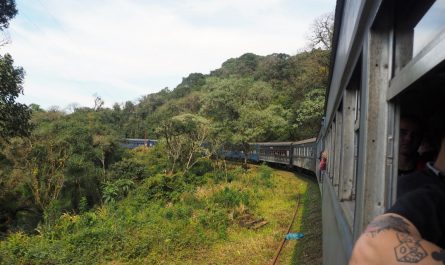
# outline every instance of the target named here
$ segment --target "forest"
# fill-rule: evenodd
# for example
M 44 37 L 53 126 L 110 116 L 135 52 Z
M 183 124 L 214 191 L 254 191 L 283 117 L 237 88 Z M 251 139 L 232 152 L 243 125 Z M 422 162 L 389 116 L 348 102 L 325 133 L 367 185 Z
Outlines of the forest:
M 166 247 L 170 252 L 185 245 L 193 247 L 205 242 L 217 241 L 226 238 L 229 221 L 227 212 L 240 217 L 248 207 L 254 210 L 257 200 L 254 191 L 229 185 L 252 173 L 227 163 L 224 159 L 222 151 L 225 147 L 238 148 L 247 152 L 250 142 L 269 141 L 294 141 L 316 136 L 323 116 L 330 56 L 329 45 L 318 45 L 328 37 L 314 35 L 313 46 L 295 55 L 277 53 L 265 56 L 246 53 L 237 58 L 230 58 L 209 74 L 191 73 L 173 89 L 166 88 L 157 93 L 141 96 L 138 100 L 115 104 L 108 109 L 100 96 L 95 96 L 93 108 L 74 106 L 68 112 L 56 107 L 46 110 L 35 104 L 26 105 L 17 102 L 17 98 L 23 91 L 24 69 L 16 65 L 9 54 L 0 55 L 0 258 L 0 264 L 74 264 L 94 260 L 98 252 L 102 258 L 118 250 L 127 253 L 123 260 L 146 257 L 155 240 L 173 240 Z M 123 138 L 141 138 L 158 139 L 156 147 L 127 150 L 120 145 Z M 0 30 L 4 30 L 17 11 L 13 0 L 1 0 L 5 7 L 0 13 Z M 146 232 L 144 240 L 132 240 L 123 245 L 104 244 L 95 249 L 95 244 L 101 240 L 125 242 L 128 234 L 140 231 Z M 258 170 L 260 178 L 250 183 L 270 188 L 272 184 L 270 169 L 262 165 Z M 201 199 L 191 195 L 211 185 L 225 182 L 221 189 Z M 176 221 L 156 234 L 164 219 Z M 70 253 L 75 252 L 86 259 L 75 260 Z M 127 232 L 115 229 L 116 225 L 127 227 Z M 146 242 L 144 248 L 134 242 Z M 97 256 L 96 263 L 105 261 Z M 174 240 L 176 233 L 182 240 Z M 321 19 L 333 19 L 327 15 Z

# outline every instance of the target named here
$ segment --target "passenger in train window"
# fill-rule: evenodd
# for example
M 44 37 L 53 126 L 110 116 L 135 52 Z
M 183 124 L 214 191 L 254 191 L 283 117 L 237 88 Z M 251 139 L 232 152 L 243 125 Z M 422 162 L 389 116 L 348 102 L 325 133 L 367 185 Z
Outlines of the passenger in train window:
M 418 150 L 419 155 L 419 159 L 417 164 L 417 168 L 425 169 L 426 167 L 427 162 L 433 161 L 436 159 L 439 149 L 440 143 L 440 139 L 438 140 L 434 140 L 434 126 L 428 126 L 430 131 L 425 132 L 422 142 Z M 430 121 L 431 124 L 434 124 L 434 121 Z
M 319 166 L 320 170 L 320 182 L 323 182 L 323 178 L 324 180 L 327 164 L 327 151 L 323 151 L 320 155 L 320 162 Z
M 397 192 L 397 197 L 400 197 L 402 195 L 404 188 L 402 187 L 406 177 L 411 173 L 424 169 L 426 162 L 419 156 L 418 150 L 422 142 L 423 136 L 423 129 L 424 127 L 421 121 L 417 116 L 404 114 L 400 120 L 399 142 L 398 165 Z
M 436 116 L 432 117 L 429 123 L 428 129 L 426 131 L 421 144 L 418 149 L 419 153 L 417 160 L 415 171 L 420 171 L 417 173 L 404 175 L 398 175 L 397 186 L 397 198 L 399 198 L 406 193 L 411 191 L 424 184 L 429 182 L 429 178 L 424 178 L 421 176 L 425 175 L 421 171 L 431 171 L 431 167 L 432 163 L 437 157 L 438 151 L 441 145 L 441 141 L 440 134 L 436 133 L 440 131 L 441 117 Z
M 411 179 L 415 180 L 417 185 L 397 199 L 395 204 L 384 214 L 379 216 L 372 221 L 356 243 L 349 264 L 399 264 L 408 263 L 431 264 L 445 264 L 445 157 L 445 121 L 442 116 L 436 120 L 436 131 L 441 140 L 439 153 L 434 163 L 428 163 L 426 170 L 413 173 Z
M 411 115 L 406 115 L 401 117 L 400 122 L 399 145 L 398 168 L 398 175 L 400 176 L 409 174 L 419 169 L 418 164 L 419 156 L 418 149 L 422 141 L 423 133 L 423 127 L 420 119 L 415 116 Z

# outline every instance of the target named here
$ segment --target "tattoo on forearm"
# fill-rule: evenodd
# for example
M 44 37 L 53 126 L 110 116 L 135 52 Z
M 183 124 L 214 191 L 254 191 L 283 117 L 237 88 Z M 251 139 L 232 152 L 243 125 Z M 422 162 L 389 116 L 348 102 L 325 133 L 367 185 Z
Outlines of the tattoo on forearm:
M 435 251 L 432 254 L 432 258 L 436 261 L 440 261 L 445 265 L 445 250 L 440 250 L 439 252 Z
M 401 243 L 396 247 L 394 248 L 395 252 L 396 259 L 398 262 L 409 263 L 418 263 L 428 255 L 424 248 L 420 245 L 421 240 L 417 240 L 407 234 L 400 233 L 396 233 L 398 240 Z
M 372 221 L 368 226 L 365 232 L 369 236 L 373 237 L 377 236 L 380 232 L 388 230 L 394 230 L 401 233 L 409 234 L 408 224 L 402 218 L 394 216 L 388 216 L 383 219 Z

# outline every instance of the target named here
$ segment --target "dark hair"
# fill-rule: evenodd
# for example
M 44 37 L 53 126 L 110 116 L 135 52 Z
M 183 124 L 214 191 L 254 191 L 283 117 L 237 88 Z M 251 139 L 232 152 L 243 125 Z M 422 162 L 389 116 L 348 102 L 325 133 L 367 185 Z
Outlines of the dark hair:
M 418 126 L 420 130 L 424 130 L 425 123 L 424 120 L 420 118 L 420 116 L 414 113 L 413 113 L 402 112 L 401 115 L 400 120 L 404 120 L 412 122 L 418 125 Z
M 443 110 L 440 110 L 440 108 L 436 108 L 436 111 L 434 111 L 430 120 L 430 125 L 432 138 L 437 146 L 440 146 L 441 142 L 445 137 L 445 114 Z

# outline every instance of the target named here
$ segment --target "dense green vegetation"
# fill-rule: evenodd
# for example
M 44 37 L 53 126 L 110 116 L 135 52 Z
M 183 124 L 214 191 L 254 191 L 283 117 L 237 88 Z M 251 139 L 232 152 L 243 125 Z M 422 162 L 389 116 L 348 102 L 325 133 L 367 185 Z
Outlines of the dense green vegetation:
M 228 60 L 209 74 L 192 73 L 175 88 L 144 96 L 135 102 L 117 104 L 105 109 L 103 100 L 97 95 L 93 108 L 74 108 L 68 113 L 55 108 L 45 111 L 35 104 L 28 106 L 15 102 L 18 95 L 23 92 L 24 70 L 14 65 L 11 55 L 0 55 L 0 264 L 54 264 L 129 263 L 206 264 L 205 253 L 212 253 L 221 264 L 246 263 L 247 250 L 256 242 L 255 247 L 266 252 L 257 258 L 259 263 L 267 262 L 285 226 L 277 217 L 287 218 L 295 193 L 307 194 L 299 181 L 288 176 L 277 177 L 269 167 L 262 166 L 258 169 L 228 165 L 221 152 L 225 147 L 238 148 L 248 154 L 249 142 L 298 140 L 314 136 L 318 131 L 323 110 L 327 80 L 329 50 L 317 48 L 314 40 L 314 48 L 296 55 L 276 54 L 261 56 L 250 53 Z M 145 138 L 159 139 L 157 147 L 128 150 L 121 148 L 121 138 Z M 0 0 L 0 31 L 8 26 L 8 21 L 17 13 L 14 0 Z M 268 222 L 265 228 L 246 228 L 245 224 L 263 218 Z M 224 242 L 235 242 L 244 248 L 235 249 Z M 244 254 L 231 259 L 235 251 Z
M 239 166 L 231 166 L 227 172 L 231 176 L 225 179 L 218 175 L 218 171 L 204 174 L 194 181 L 189 178 L 176 176 L 157 175 L 138 182 L 138 188 L 131 190 L 126 198 L 116 202 L 108 203 L 89 211 L 81 213 L 64 213 L 51 224 L 42 224 L 37 228 L 38 236 L 30 236 L 20 232 L 10 234 L 8 238 L 0 243 L 0 264 L 198 264 L 208 264 L 212 262 L 220 264 L 263 264 L 270 261 L 291 219 L 293 212 L 288 210 L 295 207 L 297 192 L 304 196 L 307 192 L 308 180 L 295 178 L 293 174 L 282 172 L 275 173 L 268 167 L 251 168 L 247 173 Z M 147 158 L 159 151 L 142 148 L 134 152 Z M 288 247 L 280 260 L 290 260 L 292 247 Z M 300 217 L 295 226 L 294 231 L 299 230 Z M 258 220 L 266 220 L 252 225 L 248 225 Z M 255 257 L 250 256 L 255 249 Z
M 320 49 L 315 49 L 292 56 L 281 54 L 275 54 L 263 56 L 247 53 L 238 58 L 232 58 L 223 63 L 221 68 L 213 71 L 208 75 L 196 73 L 191 74 L 187 77 L 172 91 L 165 89 L 160 92 L 142 97 L 136 104 L 128 102 L 122 106 L 114 105 L 115 116 L 120 118 L 119 126 L 122 130 L 125 137 L 132 138 L 143 138 L 145 133 L 150 137 L 156 137 L 156 129 L 174 116 L 186 113 L 202 116 L 210 120 L 219 134 L 227 134 L 230 139 L 236 142 L 263 140 L 295 140 L 311 137 L 317 132 L 323 111 L 329 59 L 329 51 Z M 256 128 L 250 132 L 248 128 Z

